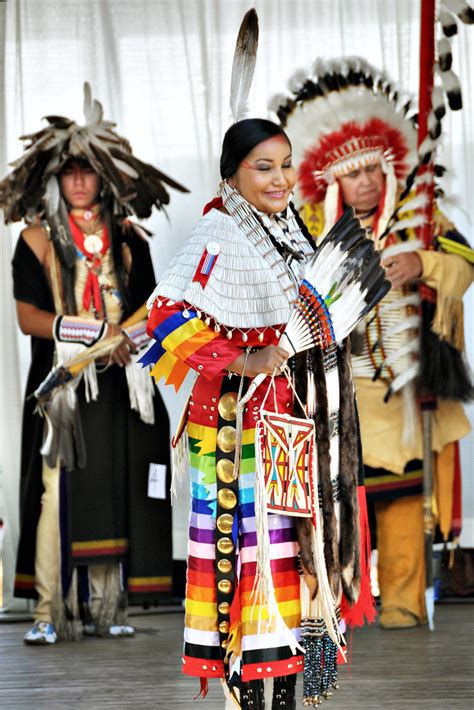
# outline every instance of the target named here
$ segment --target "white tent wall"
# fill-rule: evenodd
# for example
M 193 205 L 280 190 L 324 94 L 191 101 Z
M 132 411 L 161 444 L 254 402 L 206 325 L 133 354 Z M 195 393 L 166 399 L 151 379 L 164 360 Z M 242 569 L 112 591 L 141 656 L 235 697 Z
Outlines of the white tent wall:
M 5 21 L 0 63 L 3 62 L 0 113 L 0 172 L 5 175 L 8 162 L 19 156 L 22 148 L 18 136 L 38 129 L 42 115 L 61 114 L 82 119 L 82 83 L 87 80 L 104 106 L 106 117 L 116 120 L 119 132 L 129 138 L 136 154 L 172 175 L 192 190 L 190 195 L 173 194 L 168 213 L 155 215 L 148 224 L 155 234 L 151 244 L 157 278 L 200 215 L 203 204 L 215 195 L 218 182 L 218 161 L 223 133 L 230 123 L 228 99 L 233 48 L 241 18 L 251 3 L 247 0 L 10 0 L 0 5 Z M 283 89 L 290 74 L 298 67 L 307 67 L 315 58 L 359 54 L 386 71 L 406 89 L 416 93 L 418 84 L 419 0 L 257 0 L 253 3 L 259 13 L 261 34 L 256 74 L 250 100 L 250 115 L 266 115 L 267 98 Z M 2 259 L 2 401 L 0 425 L 0 514 L 7 520 L 4 547 L 4 607 L 11 608 L 14 554 L 18 535 L 19 454 L 21 401 L 29 359 L 28 339 L 20 334 L 15 324 L 9 264 L 19 229 L 1 227 Z M 473 227 L 467 215 L 474 186 L 474 79 L 471 66 L 474 44 L 473 28 L 462 26 L 454 42 L 454 67 L 462 79 L 465 109 L 445 122 L 444 162 L 453 170 L 445 185 L 448 193 L 458 195 L 460 207 L 446 205 L 446 211 L 473 244 Z M 462 445 L 464 479 L 465 541 L 474 540 L 474 494 L 470 476 L 474 457 L 474 443 L 472 435 Z M 173 513 L 174 557 L 184 560 L 186 551 L 186 495 L 180 495 Z M 174 425 L 186 396 L 162 390 Z M 474 293 L 466 298 L 467 341 L 472 362 Z

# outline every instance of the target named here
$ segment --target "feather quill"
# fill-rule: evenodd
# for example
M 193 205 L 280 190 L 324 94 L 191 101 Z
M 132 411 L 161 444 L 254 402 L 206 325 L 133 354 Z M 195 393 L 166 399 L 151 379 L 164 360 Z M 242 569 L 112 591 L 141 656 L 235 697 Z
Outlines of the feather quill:
M 457 75 L 451 70 L 447 71 L 440 71 L 439 75 L 443 84 L 443 88 L 447 96 L 450 109 L 454 111 L 462 109 L 462 97 L 460 84 Z
M 452 63 L 452 53 L 450 40 L 444 37 L 437 41 L 437 46 L 438 60 L 441 71 L 447 71 L 451 69 Z
M 246 117 L 248 98 L 255 70 L 258 42 L 258 37 L 259 31 L 257 14 L 254 7 L 245 14 L 241 24 L 236 43 L 233 62 L 231 80 L 230 105 L 234 123 Z
M 83 111 L 86 123 L 90 123 L 92 106 L 92 96 L 91 87 L 89 83 L 85 81 L 83 91 L 84 89 L 84 96 Z
M 446 111 L 442 87 L 435 85 L 432 92 L 432 103 L 433 111 L 436 117 L 439 121 L 445 116 Z

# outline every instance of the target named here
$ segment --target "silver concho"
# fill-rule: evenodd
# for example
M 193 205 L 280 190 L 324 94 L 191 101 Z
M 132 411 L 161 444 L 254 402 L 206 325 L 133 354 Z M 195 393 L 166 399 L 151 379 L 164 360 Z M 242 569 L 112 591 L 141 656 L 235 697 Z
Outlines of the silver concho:
M 100 253 L 103 247 L 103 241 L 101 237 L 95 234 L 91 234 L 84 238 L 84 246 L 86 250 L 90 253 L 95 254 Z

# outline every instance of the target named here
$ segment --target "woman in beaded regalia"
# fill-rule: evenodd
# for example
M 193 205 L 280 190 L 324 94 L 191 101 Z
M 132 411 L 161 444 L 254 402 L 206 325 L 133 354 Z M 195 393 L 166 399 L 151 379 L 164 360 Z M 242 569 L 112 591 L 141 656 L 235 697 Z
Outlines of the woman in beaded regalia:
M 310 707 L 329 695 L 337 677 L 337 650 L 343 642 L 337 613 L 368 615 L 374 610 L 360 542 L 359 497 L 359 436 L 347 341 L 348 328 L 340 330 L 340 339 L 332 326 L 329 291 L 336 298 L 343 321 L 352 312 L 351 328 L 358 322 L 357 292 L 369 300 L 386 292 L 377 256 L 374 263 L 366 248 L 372 249 L 358 221 L 347 215 L 334 228 L 335 243 L 347 237 L 347 244 L 363 244 L 364 259 L 350 265 L 340 253 L 314 252 L 314 243 L 290 200 L 296 178 L 290 141 L 281 127 L 265 119 L 246 119 L 248 93 L 254 71 L 259 27 L 254 9 L 244 16 L 237 40 L 232 72 L 230 106 L 235 123 L 225 133 L 220 161 L 221 182 L 218 197 L 205 206 L 202 218 L 169 266 L 149 300 L 148 334 L 156 340 L 140 361 L 154 366 L 151 374 L 178 389 L 191 369 L 197 377 L 173 444 L 176 474 L 189 467 L 190 508 L 183 664 L 183 673 L 200 678 L 202 695 L 206 695 L 209 678 L 221 679 L 228 709 L 295 708 L 296 675 L 303 671 L 303 703 Z M 306 312 L 315 329 L 308 348 L 279 345 L 283 333 L 290 334 L 289 321 L 302 297 L 301 280 L 322 253 L 322 272 L 328 277 L 317 307 L 312 303 Z M 342 269 L 327 268 L 333 257 Z M 272 376 L 257 387 L 257 377 Z M 295 356 L 286 364 L 292 347 Z
M 303 404 L 316 397 L 315 421 L 324 532 L 324 560 L 316 559 L 306 518 L 262 512 L 255 501 L 256 463 L 255 431 L 262 409 L 304 416 L 282 371 L 289 354 L 277 344 L 297 295 L 303 262 L 314 252 L 313 243 L 289 199 L 295 181 L 290 142 L 280 126 L 263 119 L 245 119 L 233 124 L 225 134 L 220 165 L 220 196 L 207 205 L 194 231 L 171 263 L 149 301 L 148 334 L 157 341 L 141 360 L 147 364 L 154 363 L 153 375 L 178 388 L 190 369 L 198 373 L 175 448 L 180 467 L 189 461 L 191 496 L 183 672 L 200 678 L 204 690 L 209 678 L 221 678 L 229 707 L 263 708 L 273 682 L 273 707 L 294 708 L 296 674 L 303 670 L 303 646 L 310 650 L 301 616 L 312 616 L 308 629 L 321 637 L 333 621 L 343 593 L 350 603 L 357 599 L 360 589 L 357 427 L 347 344 L 324 351 L 316 347 L 298 356 L 291 362 L 296 391 Z M 326 634 L 326 663 L 319 656 L 306 664 L 305 671 L 315 682 L 305 684 L 306 704 L 316 704 L 334 682 L 336 645 Z M 269 532 L 267 594 L 256 591 L 262 515 Z M 273 375 L 274 391 L 264 404 L 269 385 L 265 382 L 256 389 L 243 410 L 242 432 L 239 436 L 237 399 L 247 391 L 249 379 L 261 373 Z M 320 622 L 317 607 L 323 581 L 317 573 L 318 564 L 325 567 L 334 607 Z M 321 677 L 323 664 L 327 677 Z

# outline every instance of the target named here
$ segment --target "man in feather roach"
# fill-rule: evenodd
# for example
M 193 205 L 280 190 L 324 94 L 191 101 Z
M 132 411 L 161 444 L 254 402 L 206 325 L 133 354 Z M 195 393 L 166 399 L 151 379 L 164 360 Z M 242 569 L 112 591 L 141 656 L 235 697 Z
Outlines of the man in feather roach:
M 24 405 L 21 462 L 21 530 L 15 585 L 15 596 L 38 599 L 34 625 L 24 638 L 27 644 L 50 644 L 87 633 L 115 638 L 134 635 L 134 628 L 127 623 L 127 603 L 152 604 L 171 595 L 171 516 L 169 499 L 146 497 L 150 467 L 169 476 L 168 413 L 149 375 L 135 366 L 136 353 L 147 344 L 144 303 L 155 277 L 144 230 L 128 221 L 128 214 L 148 218 L 154 205 L 159 209 L 170 201 L 165 185 L 184 191 L 179 184 L 133 156 L 129 144 L 113 130 L 114 124 L 103 120 L 101 107 L 85 84 L 84 127 L 65 117 L 49 116 L 47 128 L 29 136 L 27 150 L 0 184 L 0 203 L 7 223 L 25 219 L 29 226 L 21 233 L 13 259 L 14 292 L 20 329 L 31 337 L 32 357 Z M 91 361 L 75 378 L 67 368 L 57 370 L 43 383 L 54 363 L 62 365 L 92 348 L 103 356 Z M 33 412 L 40 392 L 45 419 Z
M 352 205 L 380 251 L 393 289 L 365 320 L 353 340 L 352 366 L 357 390 L 368 501 L 374 505 L 377 529 L 378 573 L 381 598 L 380 625 L 385 628 L 405 628 L 426 623 L 422 491 L 423 442 L 419 396 L 428 393 L 436 398 L 431 446 L 435 456 L 435 489 L 438 494 L 438 525 L 444 539 L 460 530 L 458 441 L 471 430 L 460 401 L 471 399 L 474 390 L 464 360 L 462 297 L 472 281 L 472 250 L 439 210 L 435 209 L 433 243 L 427 250 L 417 238 L 416 228 L 423 223 L 422 211 L 427 200 L 416 190 L 426 182 L 426 174 L 415 177 L 417 129 L 411 105 L 383 74 L 358 57 L 351 60 L 317 61 L 310 73 L 298 72 L 291 81 L 292 96 L 276 96 L 271 105 L 291 138 L 298 171 L 298 184 L 304 221 L 318 244 L 347 205 Z M 404 182 L 412 174 L 405 191 Z

